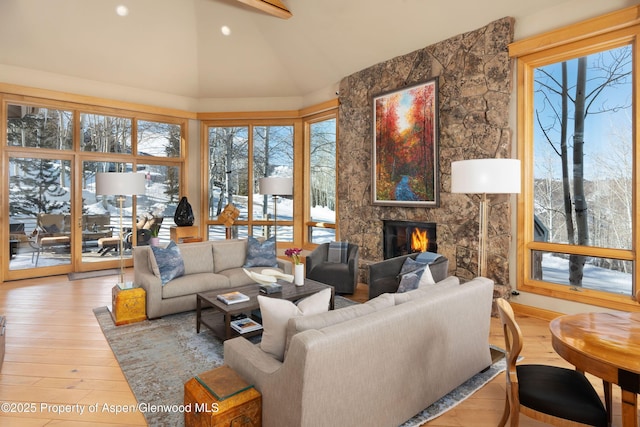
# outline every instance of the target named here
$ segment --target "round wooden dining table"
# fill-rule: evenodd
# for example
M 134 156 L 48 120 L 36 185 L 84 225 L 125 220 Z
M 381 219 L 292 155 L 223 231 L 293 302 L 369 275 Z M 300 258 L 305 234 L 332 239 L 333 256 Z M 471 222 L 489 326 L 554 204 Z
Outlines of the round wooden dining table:
M 618 384 L 621 388 L 622 414 L 622 423 L 624 427 L 638 427 L 637 402 L 637 395 L 640 391 L 640 313 L 584 313 L 560 316 L 550 322 L 553 347 L 558 354 L 581 371 L 587 372 L 602 379 L 604 383 L 606 401 L 611 420 L 611 384 Z

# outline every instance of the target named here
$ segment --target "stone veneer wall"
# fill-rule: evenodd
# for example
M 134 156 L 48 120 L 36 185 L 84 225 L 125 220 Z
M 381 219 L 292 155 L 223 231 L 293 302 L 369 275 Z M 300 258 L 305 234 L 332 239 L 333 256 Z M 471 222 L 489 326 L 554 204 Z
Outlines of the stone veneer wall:
M 450 259 L 450 273 L 465 279 L 475 277 L 477 270 L 479 195 L 450 194 L 450 161 L 477 158 L 511 158 L 511 131 L 509 127 L 509 106 L 512 87 L 512 63 L 508 55 L 507 45 L 513 40 L 513 18 L 503 18 L 481 28 L 373 66 L 344 78 L 339 86 L 338 188 L 340 238 L 360 245 L 360 281 L 367 283 L 367 264 L 383 260 L 382 219 L 428 221 L 437 223 L 438 252 Z M 440 206 L 435 208 L 373 206 L 371 197 L 372 125 L 372 99 L 376 95 L 425 81 L 439 76 L 440 137 L 439 142 Z M 509 284 L 510 208 L 508 195 L 490 195 L 488 276 L 500 284 Z

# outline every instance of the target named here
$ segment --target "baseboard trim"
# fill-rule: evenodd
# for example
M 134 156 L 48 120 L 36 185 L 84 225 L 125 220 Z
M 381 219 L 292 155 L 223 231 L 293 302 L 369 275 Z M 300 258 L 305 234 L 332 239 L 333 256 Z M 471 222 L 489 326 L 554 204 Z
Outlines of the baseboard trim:
M 521 315 L 537 318 L 543 320 L 550 321 L 563 314 L 549 310 L 543 309 L 513 302 L 510 303 L 515 313 Z

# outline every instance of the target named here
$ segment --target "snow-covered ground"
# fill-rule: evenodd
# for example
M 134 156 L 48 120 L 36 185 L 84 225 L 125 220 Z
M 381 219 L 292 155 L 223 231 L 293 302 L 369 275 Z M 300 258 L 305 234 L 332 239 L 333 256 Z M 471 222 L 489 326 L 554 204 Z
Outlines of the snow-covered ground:
M 583 288 L 609 292 L 617 294 L 632 295 L 632 274 L 625 273 L 594 266 L 588 263 L 584 266 L 583 284 Z M 542 260 L 543 280 L 549 282 L 561 284 L 569 286 L 569 260 L 546 253 L 545 253 Z

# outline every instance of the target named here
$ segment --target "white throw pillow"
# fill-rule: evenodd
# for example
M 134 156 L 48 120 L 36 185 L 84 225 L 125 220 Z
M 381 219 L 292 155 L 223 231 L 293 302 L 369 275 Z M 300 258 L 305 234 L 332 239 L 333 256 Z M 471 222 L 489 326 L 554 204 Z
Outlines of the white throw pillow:
M 260 346 L 262 350 L 271 354 L 279 360 L 283 361 L 286 339 L 286 329 L 288 321 L 292 317 L 316 314 L 328 311 L 331 294 L 331 289 L 326 289 L 299 301 L 297 305 L 287 300 L 262 296 L 258 295 L 258 300 L 261 312 L 263 328 L 262 340 Z
M 424 271 L 422 275 L 418 284 L 418 289 L 422 288 L 436 284 L 435 280 L 433 278 L 432 274 L 428 265 L 424 268 Z

